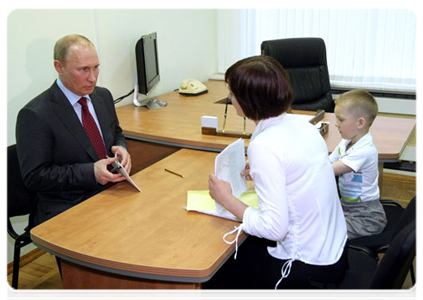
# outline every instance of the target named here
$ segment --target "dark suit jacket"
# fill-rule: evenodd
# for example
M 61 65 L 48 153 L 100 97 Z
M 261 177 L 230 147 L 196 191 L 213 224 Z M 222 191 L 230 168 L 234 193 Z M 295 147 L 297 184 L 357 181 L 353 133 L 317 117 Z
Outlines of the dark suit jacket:
M 37 192 L 37 198 L 36 209 L 30 217 L 30 222 L 32 226 L 39 224 L 52 217 L 81 202 L 106 188 L 96 182 L 94 172 L 94 164 L 99 158 L 73 108 L 55 82 L 51 87 L 28 103 L 18 114 L 16 129 L 17 148 L 21 171 L 24 182 L 28 188 Z M 127 146 L 116 114 L 112 94 L 105 88 L 97 87 L 90 96 L 101 128 L 108 155 L 112 157 L 111 146 L 116 145 Z

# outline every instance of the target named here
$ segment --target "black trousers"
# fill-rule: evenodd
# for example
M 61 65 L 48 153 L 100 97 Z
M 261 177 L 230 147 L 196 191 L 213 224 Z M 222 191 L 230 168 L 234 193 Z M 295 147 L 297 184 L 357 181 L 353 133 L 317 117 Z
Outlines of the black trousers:
M 274 246 L 275 243 L 267 240 L 249 236 L 245 242 L 239 247 L 236 261 L 232 256 L 203 287 L 210 289 L 274 289 L 281 276 L 281 270 L 286 260 L 277 259 L 268 254 L 267 246 Z M 293 261 L 288 278 L 283 279 L 278 286 L 278 289 L 305 289 L 328 288 L 335 288 L 342 278 L 348 266 L 347 253 L 347 245 L 343 254 L 339 261 L 332 265 L 322 266 L 310 265 L 300 261 Z

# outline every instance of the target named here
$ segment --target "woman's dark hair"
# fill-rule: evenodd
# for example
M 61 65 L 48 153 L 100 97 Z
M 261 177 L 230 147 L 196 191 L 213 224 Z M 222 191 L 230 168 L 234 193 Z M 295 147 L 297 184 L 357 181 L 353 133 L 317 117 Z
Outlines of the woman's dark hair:
M 229 67 L 225 74 L 225 82 L 228 83 L 230 90 L 236 98 L 240 105 L 246 117 L 253 120 L 261 120 L 277 116 L 288 110 L 293 100 L 293 93 L 291 84 L 287 73 L 280 63 L 270 56 L 253 56 L 239 61 Z

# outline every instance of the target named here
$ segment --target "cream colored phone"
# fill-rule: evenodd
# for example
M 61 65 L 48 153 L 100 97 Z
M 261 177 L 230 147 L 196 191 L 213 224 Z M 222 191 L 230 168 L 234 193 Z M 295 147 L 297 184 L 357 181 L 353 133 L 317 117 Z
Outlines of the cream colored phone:
M 187 79 L 182 81 L 179 91 L 180 94 L 189 96 L 193 96 L 203 94 L 208 92 L 207 88 L 204 84 L 197 80 L 190 78 L 192 79 Z

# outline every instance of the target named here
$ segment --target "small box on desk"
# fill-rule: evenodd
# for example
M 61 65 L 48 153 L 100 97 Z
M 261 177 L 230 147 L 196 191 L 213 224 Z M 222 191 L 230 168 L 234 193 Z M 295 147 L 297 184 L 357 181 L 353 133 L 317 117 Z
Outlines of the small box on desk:
M 251 138 L 252 134 L 251 133 L 234 131 L 222 130 L 218 130 L 218 119 L 217 117 L 207 116 L 202 116 L 201 120 L 202 128 L 202 134 L 205 135 L 228 136 L 226 137 L 237 137 L 247 139 Z

